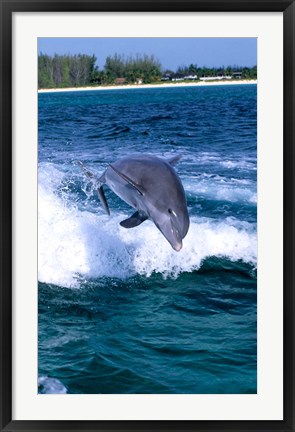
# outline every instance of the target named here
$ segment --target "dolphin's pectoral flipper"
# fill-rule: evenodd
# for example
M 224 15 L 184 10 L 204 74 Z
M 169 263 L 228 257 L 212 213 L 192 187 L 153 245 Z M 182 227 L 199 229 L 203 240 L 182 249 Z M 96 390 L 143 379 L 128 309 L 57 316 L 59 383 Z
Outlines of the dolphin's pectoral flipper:
M 103 207 L 105 211 L 109 216 L 110 214 L 110 212 L 108 204 L 106 200 L 103 188 L 103 186 L 99 186 L 97 190 L 98 196 Z
M 141 195 L 143 195 L 145 192 L 144 188 L 136 183 L 130 178 L 121 172 L 117 170 L 114 166 L 110 164 L 110 166 L 120 177 L 137 190 L 137 192 Z
M 177 162 L 181 159 L 182 155 L 178 154 L 180 155 L 177 155 L 169 159 L 168 158 L 168 163 L 173 166 L 176 165 Z
M 137 210 L 132 216 L 127 219 L 120 222 L 120 225 L 125 228 L 131 228 L 135 227 L 139 225 L 147 219 L 148 219 L 148 216 L 143 213 L 139 213 Z

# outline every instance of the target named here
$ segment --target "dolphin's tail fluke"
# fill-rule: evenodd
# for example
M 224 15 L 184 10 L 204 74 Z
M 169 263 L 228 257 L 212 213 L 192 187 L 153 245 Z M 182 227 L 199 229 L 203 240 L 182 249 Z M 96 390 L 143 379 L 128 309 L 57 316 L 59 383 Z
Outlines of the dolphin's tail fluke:
M 104 194 L 103 185 L 105 182 L 105 174 L 103 173 L 101 177 L 97 178 L 97 176 L 86 168 L 84 164 L 80 161 L 77 161 L 77 162 L 87 177 L 92 181 L 94 185 L 97 190 L 98 196 L 103 207 L 105 211 L 109 216 L 110 212 L 108 204 Z
M 81 168 L 83 172 L 84 172 L 87 177 L 93 180 L 97 177 L 90 171 L 89 171 L 81 161 L 77 161 L 77 163 Z

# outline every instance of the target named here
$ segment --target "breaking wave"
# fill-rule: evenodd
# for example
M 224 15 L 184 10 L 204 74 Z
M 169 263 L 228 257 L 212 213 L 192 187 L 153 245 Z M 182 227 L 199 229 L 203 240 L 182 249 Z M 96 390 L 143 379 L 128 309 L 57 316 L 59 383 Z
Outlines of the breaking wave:
M 190 229 L 183 242 L 183 249 L 176 253 L 151 221 L 147 221 L 138 227 L 128 230 L 122 228 L 118 223 L 127 216 L 122 211 L 112 212 L 111 217 L 103 214 L 98 203 L 96 211 L 80 206 L 67 195 L 57 194 L 57 185 L 62 181 L 64 174 L 51 166 L 51 171 L 46 166 L 46 174 L 39 168 L 38 212 L 38 271 L 39 281 L 66 287 L 79 287 L 83 282 L 93 278 L 104 277 L 127 278 L 137 274 L 149 277 L 154 272 L 160 273 L 165 277 L 176 277 L 183 272 L 191 272 L 199 269 L 206 258 L 213 257 L 224 257 L 232 261 L 242 261 L 255 266 L 257 254 L 256 247 L 256 225 L 233 218 L 218 220 L 195 216 L 191 217 Z
M 51 378 L 47 376 L 39 376 L 38 379 L 38 393 L 41 394 L 65 394 L 67 393 L 67 389 L 59 380 L 55 378 Z

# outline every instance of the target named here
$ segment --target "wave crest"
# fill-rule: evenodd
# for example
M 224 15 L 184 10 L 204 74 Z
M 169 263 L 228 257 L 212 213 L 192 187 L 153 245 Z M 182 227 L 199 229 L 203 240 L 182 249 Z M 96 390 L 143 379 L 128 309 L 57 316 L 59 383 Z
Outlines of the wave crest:
M 39 376 L 38 379 L 38 393 L 41 394 L 66 394 L 67 390 L 65 386 L 59 380 L 55 378 L 51 378 L 47 376 Z
M 205 259 L 212 256 L 225 257 L 233 261 L 241 260 L 256 266 L 256 227 L 246 222 L 241 222 L 230 218 L 220 221 L 211 220 L 206 218 L 191 218 L 191 223 L 189 231 L 183 242 L 183 249 L 176 253 L 151 221 L 147 221 L 138 227 L 128 230 L 120 226 L 119 222 L 127 216 L 120 213 L 113 213 L 110 217 L 78 208 L 73 202 L 68 202 L 54 192 L 53 182 L 48 182 L 39 176 L 38 210 L 38 260 L 39 264 L 38 273 L 39 281 L 66 287 L 79 287 L 83 281 L 94 278 L 105 277 L 127 278 L 137 274 L 149 277 L 153 272 L 161 273 L 165 277 L 176 277 L 183 272 L 191 272 L 199 269 Z

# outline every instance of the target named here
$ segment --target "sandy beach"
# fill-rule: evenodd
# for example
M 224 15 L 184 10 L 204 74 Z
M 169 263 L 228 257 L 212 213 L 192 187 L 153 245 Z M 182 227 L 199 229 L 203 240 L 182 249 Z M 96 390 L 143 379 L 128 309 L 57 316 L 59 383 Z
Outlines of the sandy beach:
M 257 84 L 257 80 L 239 80 L 231 81 L 227 80 L 225 81 L 203 81 L 188 83 L 174 83 L 152 84 L 130 85 L 125 85 L 103 86 L 64 88 L 42 89 L 38 90 L 38 93 L 59 92 L 87 91 L 112 90 L 138 89 L 151 88 L 164 88 L 187 87 L 194 87 L 215 86 L 230 85 L 253 84 Z

